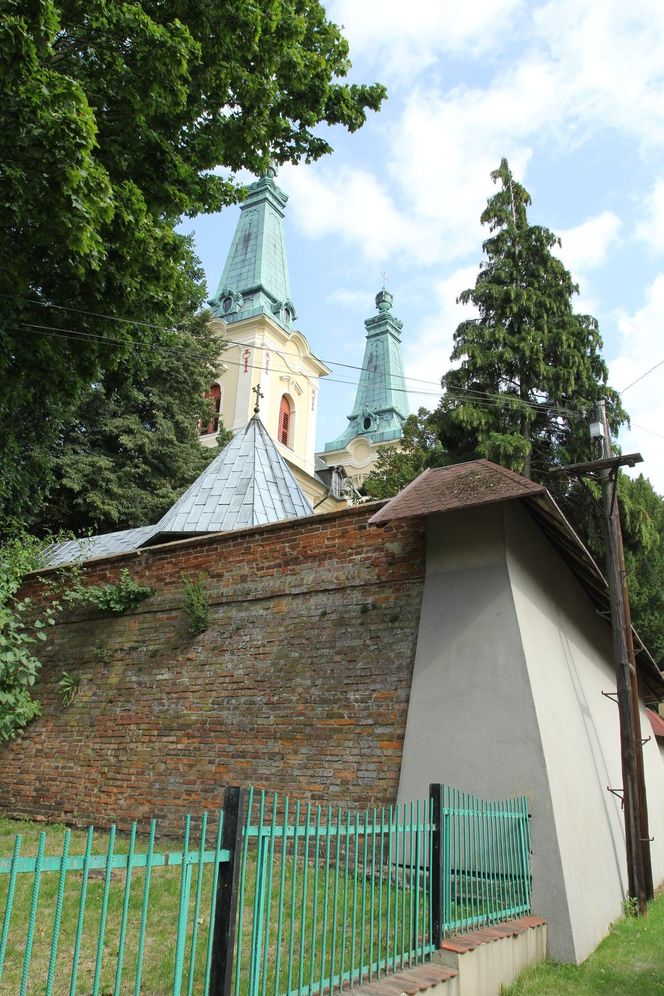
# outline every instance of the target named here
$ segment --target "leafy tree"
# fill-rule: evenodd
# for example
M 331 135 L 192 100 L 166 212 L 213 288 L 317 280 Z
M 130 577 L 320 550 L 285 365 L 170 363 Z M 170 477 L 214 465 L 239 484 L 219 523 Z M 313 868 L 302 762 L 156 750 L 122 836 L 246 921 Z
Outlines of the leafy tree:
M 191 248 L 173 228 L 181 216 L 217 210 L 242 196 L 233 174 L 243 168 L 259 173 L 268 163 L 316 159 L 331 148 L 314 130 L 318 123 L 340 124 L 352 131 L 362 126 L 367 109 L 379 109 L 384 88 L 337 82 L 349 71 L 348 46 L 317 0 L 144 0 L 131 3 L 112 0 L 3 0 L 0 22 L 0 123 L 3 139 L 0 155 L 0 199 L 3 217 L 0 242 L 0 525 L 12 514 L 24 519 L 50 485 L 52 451 L 80 397 L 105 372 L 137 355 L 133 345 L 157 341 L 161 329 L 175 326 L 199 292 L 191 271 Z
M 217 372 L 216 364 L 222 342 L 210 331 L 209 313 L 201 312 L 187 322 L 187 330 L 166 338 L 148 354 L 144 349 L 140 358 L 123 358 L 117 366 L 85 390 L 73 419 L 64 424 L 52 470 L 54 482 L 39 523 L 40 530 L 67 529 L 77 534 L 107 532 L 156 522 L 200 473 L 219 450 L 200 446 L 197 424 L 207 424 L 211 418 L 211 405 L 203 396 Z M 221 427 L 217 444 L 224 445 L 231 436 Z
M 459 364 L 442 377 L 445 394 L 437 411 L 440 438 L 451 458 L 462 439 L 462 456 L 468 453 L 469 441 L 476 456 L 483 456 L 532 477 L 542 478 L 552 466 L 581 459 L 588 451 L 587 427 L 583 416 L 602 396 L 608 399 L 613 428 L 626 420 L 617 396 L 607 385 L 607 369 L 601 354 L 602 342 L 596 320 L 592 316 L 574 314 L 572 298 L 579 291 L 563 264 L 551 251 L 559 241 L 549 229 L 528 224 L 527 210 L 532 200 L 523 186 L 515 181 L 505 158 L 491 176 L 500 189 L 488 202 L 481 219 L 492 234 L 483 244 L 485 256 L 474 287 L 463 291 L 458 300 L 475 305 L 480 317 L 464 320 L 455 331 L 451 360 Z

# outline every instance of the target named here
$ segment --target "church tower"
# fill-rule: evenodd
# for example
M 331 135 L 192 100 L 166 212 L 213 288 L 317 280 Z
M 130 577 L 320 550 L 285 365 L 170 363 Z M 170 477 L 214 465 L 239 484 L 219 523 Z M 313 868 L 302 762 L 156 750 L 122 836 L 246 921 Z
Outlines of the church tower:
M 224 426 L 234 432 L 244 429 L 252 415 L 256 398 L 255 388 L 260 385 L 260 411 L 262 422 L 313 505 L 320 504 L 326 493 L 325 485 L 315 477 L 315 440 L 320 378 L 330 373 L 329 368 L 313 354 L 305 337 L 296 328 L 297 313 L 291 295 L 283 222 L 287 196 L 275 183 L 275 170 L 270 170 L 247 188 L 247 196 L 240 206 L 240 217 L 216 293 L 210 302 L 220 337 L 228 344 L 221 356 L 222 375 L 209 392 Z M 202 430 L 201 441 L 204 445 L 215 445 L 218 419 Z
M 375 299 L 378 313 L 365 321 L 367 333 L 363 362 L 354 405 L 345 430 L 339 437 L 325 444 L 324 451 L 319 455 L 328 466 L 342 465 L 353 484 L 358 489 L 375 464 L 380 447 L 387 445 L 399 448 L 403 424 L 409 412 L 401 352 L 400 334 L 403 324 L 391 311 L 393 297 L 384 286 Z

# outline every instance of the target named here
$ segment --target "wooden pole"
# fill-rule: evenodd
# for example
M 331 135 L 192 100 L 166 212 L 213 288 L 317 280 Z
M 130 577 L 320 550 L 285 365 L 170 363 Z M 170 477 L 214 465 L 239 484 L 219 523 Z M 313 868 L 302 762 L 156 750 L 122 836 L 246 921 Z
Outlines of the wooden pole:
M 231 996 L 237 908 L 237 900 L 240 866 L 240 856 L 245 805 L 245 789 L 237 787 L 227 787 L 224 792 L 222 837 L 221 848 L 230 850 L 230 860 L 220 864 L 218 875 L 212 950 L 209 996 Z
M 616 687 L 619 713 L 623 786 L 623 803 L 625 828 L 629 895 L 637 899 L 640 915 L 646 915 L 648 890 L 646 868 L 650 863 L 646 808 L 646 825 L 642 820 L 646 794 L 640 790 L 639 765 L 641 750 L 638 692 L 634 697 L 633 690 L 636 686 L 636 675 L 625 573 L 623 548 L 617 497 L 617 470 L 613 472 L 607 469 L 600 470 L 606 531 L 607 550 L 606 565 L 611 607 L 613 644 L 616 672 Z M 604 428 L 602 443 L 604 459 L 612 457 L 605 402 L 599 404 L 599 418 Z

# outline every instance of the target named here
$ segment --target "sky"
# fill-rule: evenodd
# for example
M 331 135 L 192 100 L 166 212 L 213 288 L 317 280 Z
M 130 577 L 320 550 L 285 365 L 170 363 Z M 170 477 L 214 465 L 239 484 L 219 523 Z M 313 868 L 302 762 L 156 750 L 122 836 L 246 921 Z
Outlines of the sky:
M 321 385 L 317 448 L 340 434 L 352 408 L 365 342 L 364 320 L 375 313 L 374 297 L 384 280 L 394 297 L 393 311 L 404 323 L 402 341 L 411 410 L 436 407 L 457 324 L 473 312 L 456 302 L 460 292 L 474 284 L 487 234 L 478 219 L 494 189 L 489 175 L 506 156 L 515 175 L 531 194 L 530 222 L 547 226 L 561 238 L 560 256 L 580 287 L 575 308 L 598 318 L 612 387 L 620 391 L 633 424 L 619 437 L 623 452 L 641 451 L 645 461 L 639 467 L 664 494 L 664 4 L 659 0 L 412 0 L 328 0 L 328 17 L 342 26 L 350 44 L 353 81 L 385 83 L 389 99 L 354 136 L 339 128 L 323 128 L 336 151 L 313 165 L 282 166 L 276 181 L 289 196 L 285 222 L 292 295 L 298 315 L 297 327 L 333 372 Z M 211 293 L 215 292 L 240 209 L 230 208 L 218 215 L 200 217 L 184 227 L 194 234 Z

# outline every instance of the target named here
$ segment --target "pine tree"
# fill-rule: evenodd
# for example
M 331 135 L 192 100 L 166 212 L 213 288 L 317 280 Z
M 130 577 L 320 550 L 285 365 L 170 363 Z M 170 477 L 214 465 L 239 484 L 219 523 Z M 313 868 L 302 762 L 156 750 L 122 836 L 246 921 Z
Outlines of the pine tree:
M 608 398 L 614 430 L 625 418 L 616 394 L 607 387 L 607 369 L 601 354 L 602 341 L 595 318 L 573 312 L 573 297 L 579 290 L 563 263 L 551 252 L 559 240 L 548 228 L 529 224 L 527 214 L 531 196 L 513 177 L 506 158 L 490 176 L 499 187 L 480 218 L 492 234 L 483 244 L 485 256 L 474 287 L 461 292 L 459 301 L 476 305 L 480 317 L 464 320 L 455 331 L 451 362 L 461 361 L 441 379 L 445 394 L 436 413 L 442 442 L 452 463 L 461 439 L 465 456 L 470 441 L 476 456 L 486 457 L 531 477 L 546 478 L 550 469 L 588 454 L 587 427 L 583 417 L 602 396 Z

